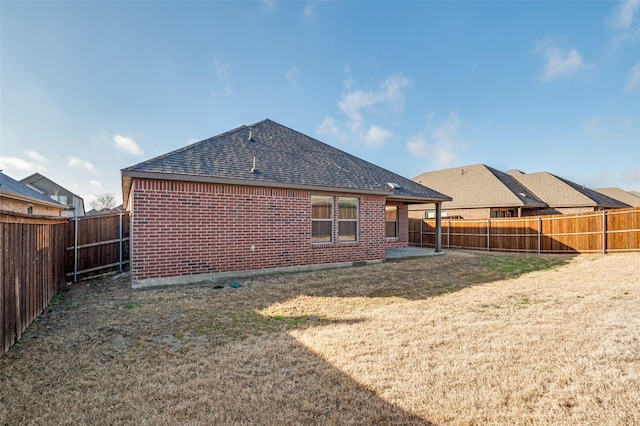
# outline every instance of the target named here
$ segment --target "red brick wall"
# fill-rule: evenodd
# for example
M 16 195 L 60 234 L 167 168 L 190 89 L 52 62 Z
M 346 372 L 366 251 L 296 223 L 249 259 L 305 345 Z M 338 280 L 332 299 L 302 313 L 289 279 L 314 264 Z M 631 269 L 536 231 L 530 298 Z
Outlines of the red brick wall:
M 408 247 L 408 205 L 399 203 L 394 203 L 390 202 L 388 205 L 396 205 L 398 209 L 398 238 L 386 239 L 386 248 L 388 249 Z
M 385 241 L 384 235 L 385 197 L 373 195 L 359 196 L 359 242 L 311 244 L 311 195 L 309 191 L 185 182 L 176 182 L 134 179 L 132 188 L 131 247 L 133 280 L 211 273 L 384 259 Z M 337 241 L 338 221 L 334 220 L 334 241 Z M 335 219 L 338 209 L 334 208 Z

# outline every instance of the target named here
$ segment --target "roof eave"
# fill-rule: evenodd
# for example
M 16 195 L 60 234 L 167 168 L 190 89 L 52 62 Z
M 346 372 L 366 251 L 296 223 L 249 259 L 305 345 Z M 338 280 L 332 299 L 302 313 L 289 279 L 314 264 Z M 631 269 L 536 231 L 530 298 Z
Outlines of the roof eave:
M 58 209 L 63 210 L 67 207 L 59 203 L 53 201 L 49 202 L 35 198 L 23 195 L 13 192 L 7 191 L 0 189 L 0 195 L 9 198 L 25 202 L 56 208 L 60 208 Z

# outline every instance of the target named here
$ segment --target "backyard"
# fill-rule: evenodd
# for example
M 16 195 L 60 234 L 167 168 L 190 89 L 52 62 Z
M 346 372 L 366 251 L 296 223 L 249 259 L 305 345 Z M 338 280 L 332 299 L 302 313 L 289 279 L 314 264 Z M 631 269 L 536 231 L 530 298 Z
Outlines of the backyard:
M 0 424 L 545 424 L 640 424 L 640 253 L 608 255 L 542 256 L 453 250 L 443 255 L 401 260 L 359 267 L 237 279 L 240 288 L 229 287 L 230 281 L 132 291 L 128 274 L 109 276 L 73 284 L 60 292 L 14 347 L 0 358 Z

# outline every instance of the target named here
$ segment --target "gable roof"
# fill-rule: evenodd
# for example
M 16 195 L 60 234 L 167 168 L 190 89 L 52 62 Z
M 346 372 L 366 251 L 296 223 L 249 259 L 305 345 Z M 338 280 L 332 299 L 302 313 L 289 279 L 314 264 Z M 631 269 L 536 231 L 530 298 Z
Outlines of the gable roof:
M 20 180 L 21 183 L 32 186 L 41 190 L 46 191 L 45 187 L 52 187 L 56 188 L 65 193 L 76 197 L 80 199 L 82 198 L 43 175 L 39 173 L 35 173 Z
M 0 195 L 11 198 L 46 206 L 59 208 L 61 210 L 67 207 L 51 199 L 45 195 L 6 175 L 0 171 Z
M 626 191 L 620 188 L 614 187 L 607 188 L 595 188 L 594 190 L 600 193 L 632 207 L 640 207 L 640 195 L 637 195 L 632 192 Z
M 126 206 L 128 201 L 132 178 L 141 178 L 206 182 L 244 185 L 377 194 L 385 195 L 389 198 L 411 202 L 445 201 L 451 199 L 440 193 L 273 121 L 267 119 L 251 125 L 240 127 L 126 168 L 122 169 L 123 197 Z
M 591 207 L 614 208 L 623 208 L 630 206 L 591 189 L 559 177 L 547 172 L 526 173 L 516 170 L 511 170 L 506 173 L 508 173 L 536 194 L 552 208 L 569 207 Z
M 454 199 L 450 202 L 443 203 L 443 208 L 480 208 L 503 207 L 542 208 L 547 205 L 520 183 L 511 176 L 483 164 L 478 164 L 469 166 L 459 167 L 423 173 L 413 178 L 413 180 L 441 192 L 447 193 Z

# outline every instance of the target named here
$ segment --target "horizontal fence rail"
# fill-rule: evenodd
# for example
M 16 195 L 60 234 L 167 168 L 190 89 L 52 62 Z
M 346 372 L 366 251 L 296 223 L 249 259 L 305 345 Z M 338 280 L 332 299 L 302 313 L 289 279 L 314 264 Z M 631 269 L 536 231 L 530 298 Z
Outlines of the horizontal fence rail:
M 77 281 L 85 277 L 114 270 L 122 271 L 129 262 L 129 213 L 123 213 L 75 218 L 36 217 L 0 211 L 0 276 L 2 280 L 0 290 L 0 355 L 4 354 L 19 339 L 26 328 L 46 307 L 59 290 L 69 281 Z
M 630 208 L 569 215 L 560 215 L 514 218 L 497 218 L 474 220 L 442 218 L 442 225 L 441 243 L 443 248 L 480 249 L 490 251 L 506 251 L 542 253 L 607 253 L 631 251 L 640 251 L 640 208 Z M 435 219 L 409 219 L 409 244 L 415 246 L 434 247 L 436 235 Z

